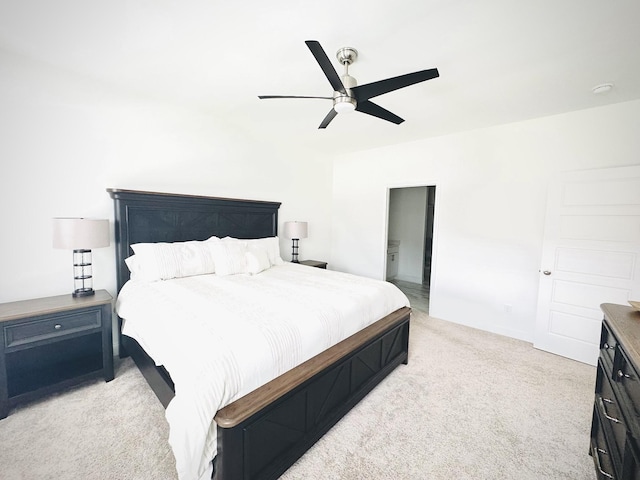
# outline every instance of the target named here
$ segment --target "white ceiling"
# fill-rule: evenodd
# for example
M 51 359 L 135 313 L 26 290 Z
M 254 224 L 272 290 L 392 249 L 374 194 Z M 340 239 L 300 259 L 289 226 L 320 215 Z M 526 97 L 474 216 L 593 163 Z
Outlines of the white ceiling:
M 283 0 L 233 2 L 217 0 L 0 0 L 0 48 L 112 84 L 116 88 L 194 107 L 244 130 L 248 136 L 267 137 L 274 142 L 300 143 L 323 152 L 340 153 L 636 99 L 640 99 L 640 3 L 636 0 L 539 0 L 526 2 L 510 0 L 426 0 L 404 1 L 326 0 L 322 2 Z M 361 84 L 437 66 L 441 77 L 375 98 L 375 102 L 407 120 L 399 126 L 359 113 L 338 116 L 325 131 L 316 129 L 331 107 L 329 100 L 258 100 L 260 94 L 332 96 L 331 87 L 303 41 L 318 39 L 332 61 L 339 47 L 350 46 L 359 50 L 359 58 L 349 71 Z M 591 88 L 606 81 L 616 86 L 606 95 L 593 95 Z M 336 71 L 343 72 L 336 60 Z

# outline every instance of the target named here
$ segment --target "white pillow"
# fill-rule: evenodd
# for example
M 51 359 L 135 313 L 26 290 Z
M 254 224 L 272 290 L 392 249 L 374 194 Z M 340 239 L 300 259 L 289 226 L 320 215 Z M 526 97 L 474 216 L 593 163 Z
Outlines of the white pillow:
M 253 239 L 245 240 L 248 247 L 257 246 L 261 247 L 267 252 L 269 260 L 271 266 L 280 265 L 285 264 L 280 255 L 279 240 L 277 236 L 273 237 L 268 237 L 257 239 Z
M 141 243 L 131 245 L 136 259 L 126 263 L 136 278 L 151 281 L 164 280 L 189 276 L 215 273 L 215 264 L 210 250 L 205 242 L 195 241 L 169 243 L 162 242 L 156 243 Z
M 217 242 L 207 242 L 209 250 L 211 251 L 215 265 L 216 274 L 222 276 L 238 274 L 247 272 L 247 266 L 245 254 L 246 252 L 246 247 L 245 243 L 237 240 L 231 241 L 223 239 Z
M 140 274 L 141 269 L 137 260 L 136 255 L 132 255 L 129 257 L 127 257 L 124 261 L 130 272 L 130 278 L 135 279 L 137 275 L 138 277 L 142 274 Z
M 176 254 L 178 258 L 180 269 L 180 277 L 214 273 L 215 271 L 215 263 L 210 250 L 204 242 L 198 241 L 191 241 L 187 242 L 173 244 L 177 250 Z
M 256 245 L 253 245 L 249 247 L 248 246 L 245 255 L 247 272 L 252 275 L 254 275 L 270 268 L 271 265 L 267 251 L 263 248 Z

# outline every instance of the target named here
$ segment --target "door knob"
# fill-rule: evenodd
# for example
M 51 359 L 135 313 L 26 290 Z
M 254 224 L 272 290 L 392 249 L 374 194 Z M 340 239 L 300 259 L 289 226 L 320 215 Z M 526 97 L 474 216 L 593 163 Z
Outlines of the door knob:
M 544 270 L 542 273 L 545 275 L 551 275 L 551 271 L 547 270 Z

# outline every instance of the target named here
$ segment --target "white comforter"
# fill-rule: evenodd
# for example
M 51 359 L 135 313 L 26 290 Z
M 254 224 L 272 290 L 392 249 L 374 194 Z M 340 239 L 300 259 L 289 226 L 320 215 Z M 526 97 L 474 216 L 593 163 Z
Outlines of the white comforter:
M 410 304 L 407 297 L 394 286 L 386 282 L 294 264 L 273 267 L 253 276 L 244 274 L 228 276 L 204 275 L 147 283 L 131 281 L 124 285 L 118 297 L 116 308 L 119 316 L 125 319 L 123 333 L 136 339 L 159 365 L 164 365 L 174 381 L 176 394 L 165 411 L 170 427 L 170 439 L 180 480 L 210 479 L 212 470 L 211 460 L 216 454 L 216 426 L 212 419 L 218 410 L 253 390 L 397 309 Z

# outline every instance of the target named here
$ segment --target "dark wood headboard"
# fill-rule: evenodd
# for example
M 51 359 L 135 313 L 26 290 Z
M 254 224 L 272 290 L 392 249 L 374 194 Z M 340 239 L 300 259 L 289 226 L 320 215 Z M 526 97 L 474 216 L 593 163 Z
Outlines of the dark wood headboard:
M 127 190 L 109 188 L 107 190 L 114 201 L 117 280 L 118 293 L 129 277 L 129 271 L 124 260 L 134 252 L 129 247 L 136 243 L 161 242 L 173 242 L 195 240 L 204 240 L 214 235 L 221 237 L 229 236 L 239 238 L 259 238 L 277 235 L 279 202 L 259 201 Z

